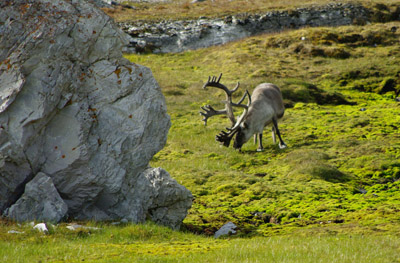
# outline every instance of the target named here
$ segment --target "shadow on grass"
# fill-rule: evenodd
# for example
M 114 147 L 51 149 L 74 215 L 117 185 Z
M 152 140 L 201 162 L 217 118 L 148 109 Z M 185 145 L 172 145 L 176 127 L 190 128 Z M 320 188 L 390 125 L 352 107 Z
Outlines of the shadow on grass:
M 306 175 L 310 176 L 315 179 L 321 179 L 333 183 L 345 183 L 351 181 L 352 178 L 348 175 L 342 172 L 336 167 L 328 162 L 332 158 L 322 151 L 312 149 L 297 149 L 290 153 L 282 160 L 285 165 L 289 165 L 291 167 L 291 171 L 289 172 L 288 176 Z
M 250 155 L 254 156 L 255 155 L 270 153 L 274 154 L 278 154 L 284 152 L 286 152 L 291 149 L 290 148 L 280 149 L 278 145 L 279 144 L 269 144 L 271 145 L 264 146 L 264 147 L 263 151 L 257 151 L 257 145 L 254 145 L 250 148 L 252 149 L 246 149 L 241 151 L 242 154 Z

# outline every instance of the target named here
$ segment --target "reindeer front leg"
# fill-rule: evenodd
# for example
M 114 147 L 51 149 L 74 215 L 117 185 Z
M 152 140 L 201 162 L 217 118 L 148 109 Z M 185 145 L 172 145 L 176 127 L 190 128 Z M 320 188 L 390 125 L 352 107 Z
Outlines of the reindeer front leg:
M 275 118 L 273 118 L 272 121 L 273 121 L 273 125 L 277 135 L 278 135 L 279 141 L 280 139 L 279 148 L 282 149 L 287 148 L 287 146 L 283 141 L 280 134 L 280 131 L 279 131 L 277 122 Z
M 262 133 L 259 133 L 258 135 L 259 139 L 258 137 L 259 140 L 258 145 L 257 152 L 261 152 L 263 151 L 262 138 Z

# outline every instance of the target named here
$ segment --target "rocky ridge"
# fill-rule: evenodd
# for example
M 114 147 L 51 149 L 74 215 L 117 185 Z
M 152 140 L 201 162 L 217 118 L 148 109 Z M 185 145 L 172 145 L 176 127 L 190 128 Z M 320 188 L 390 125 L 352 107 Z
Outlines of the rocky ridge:
M 210 46 L 224 44 L 228 42 L 258 34 L 276 32 L 289 29 L 295 29 L 308 26 L 312 27 L 323 26 L 338 26 L 356 24 L 361 25 L 378 19 L 386 19 L 385 15 L 389 14 L 389 19 L 396 20 L 400 19 L 400 6 L 392 12 L 378 9 L 378 13 L 360 4 L 344 3 L 332 3 L 327 5 L 283 11 L 273 11 L 261 14 L 240 14 L 217 19 L 212 19 L 202 18 L 195 20 L 148 22 L 144 21 L 126 22 L 119 23 L 119 27 L 125 31 L 130 37 L 128 46 L 124 51 L 132 53 L 140 53 L 147 52 L 158 53 L 181 52 L 187 50 L 202 48 Z M 388 8 L 385 5 L 382 9 Z

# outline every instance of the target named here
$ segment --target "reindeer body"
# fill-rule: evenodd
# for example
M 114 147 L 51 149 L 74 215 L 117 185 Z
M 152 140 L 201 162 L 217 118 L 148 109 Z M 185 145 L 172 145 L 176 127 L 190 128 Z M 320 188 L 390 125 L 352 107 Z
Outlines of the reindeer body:
M 247 113 L 239 127 L 234 143 L 234 148 L 239 149 L 254 135 L 259 135 L 259 142 L 258 151 L 263 151 L 262 140 L 262 134 L 265 127 L 272 123 L 273 125 L 272 131 L 274 143 L 275 143 L 275 132 L 277 133 L 280 140 L 279 148 L 285 148 L 286 146 L 281 138 L 279 130 L 277 126 L 277 121 L 284 116 L 284 108 L 282 95 L 280 90 L 276 85 L 269 83 L 262 83 L 256 87 L 251 96 L 251 102 Z
M 252 102 L 248 110 L 247 116 L 243 124 L 246 124 L 250 126 L 253 126 L 252 129 L 255 133 L 262 133 L 264 128 L 268 125 L 272 123 L 272 119 L 274 118 L 277 120 L 282 118 L 285 109 L 283 103 L 282 95 L 279 88 L 275 85 L 270 83 L 262 83 L 256 87 L 251 96 Z

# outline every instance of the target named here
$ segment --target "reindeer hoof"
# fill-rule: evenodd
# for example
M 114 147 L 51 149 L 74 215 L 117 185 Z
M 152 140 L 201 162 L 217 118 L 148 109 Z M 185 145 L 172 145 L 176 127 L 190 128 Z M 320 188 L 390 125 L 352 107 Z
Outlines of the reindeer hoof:
M 283 145 L 279 144 L 279 148 L 282 149 L 288 148 L 287 147 L 287 145 L 285 144 L 281 144 Z
M 262 148 L 257 148 L 257 152 L 263 152 L 265 150 Z

